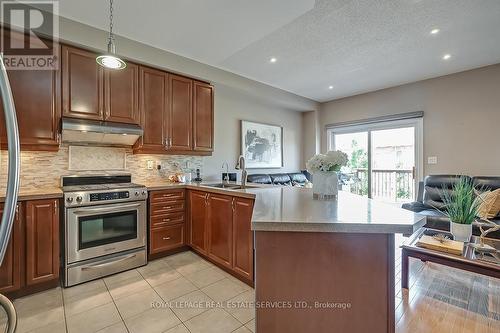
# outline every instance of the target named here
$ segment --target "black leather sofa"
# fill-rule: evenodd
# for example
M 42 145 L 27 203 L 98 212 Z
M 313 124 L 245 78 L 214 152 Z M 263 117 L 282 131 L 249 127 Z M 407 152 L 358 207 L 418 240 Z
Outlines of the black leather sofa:
M 288 186 L 303 186 L 308 180 L 304 172 L 299 172 L 295 173 L 286 173 L 264 174 L 249 174 L 247 177 L 247 182 L 252 183 L 275 185 Z
M 485 177 L 483 176 L 473 177 L 457 175 L 432 175 L 426 177 L 424 181 L 419 184 L 419 192 L 416 202 L 403 204 L 402 208 L 418 213 L 427 217 L 426 227 L 447 231 L 449 231 L 450 225 L 450 221 L 440 210 L 444 210 L 444 204 L 441 198 L 442 190 L 450 191 L 454 184 L 462 177 L 466 177 L 472 180 L 477 190 L 494 190 L 500 188 L 500 177 Z M 500 231 L 489 233 L 488 237 L 500 239 Z M 473 225 L 473 235 L 480 235 L 480 231 L 477 225 Z M 497 215 L 492 221 L 500 225 L 500 215 Z

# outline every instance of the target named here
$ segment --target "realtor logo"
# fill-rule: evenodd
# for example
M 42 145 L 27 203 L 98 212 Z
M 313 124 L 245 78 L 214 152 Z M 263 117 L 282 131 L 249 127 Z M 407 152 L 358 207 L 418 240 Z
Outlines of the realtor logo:
M 1 50 L 4 55 L 5 67 L 9 70 L 54 70 L 59 68 L 59 51 L 58 40 L 59 26 L 58 17 L 59 1 L 33 1 L 1 1 L 1 17 L 2 21 L 1 34 Z

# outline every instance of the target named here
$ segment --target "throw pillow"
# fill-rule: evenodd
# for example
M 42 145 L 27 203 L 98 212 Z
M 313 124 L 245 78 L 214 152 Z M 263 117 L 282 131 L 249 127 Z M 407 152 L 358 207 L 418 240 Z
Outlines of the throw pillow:
M 495 217 L 499 214 L 500 210 L 500 188 L 493 191 L 487 191 L 480 194 L 477 199 L 481 201 L 478 207 L 478 217 L 485 219 L 490 219 Z

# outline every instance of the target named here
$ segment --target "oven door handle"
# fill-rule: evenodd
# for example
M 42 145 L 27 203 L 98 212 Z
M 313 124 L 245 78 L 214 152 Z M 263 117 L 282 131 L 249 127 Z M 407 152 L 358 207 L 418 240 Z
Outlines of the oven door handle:
M 118 212 L 123 210 L 124 209 L 131 208 L 140 207 L 142 203 L 135 203 L 137 204 L 132 204 L 115 206 L 111 208 L 107 207 L 83 208 L 79 208 L 73 212 L 76 214 L 84 214 L 100 212 Z
M 133 254 L 119 259 L 104 263 L 95 265 L 91 265 L 83 267 L 82 268 L 83 271 L 87 271 L 90 270 L 103 268 L 109 266 L 125 261 L 135 258 L 137 255 L 138 254 Z

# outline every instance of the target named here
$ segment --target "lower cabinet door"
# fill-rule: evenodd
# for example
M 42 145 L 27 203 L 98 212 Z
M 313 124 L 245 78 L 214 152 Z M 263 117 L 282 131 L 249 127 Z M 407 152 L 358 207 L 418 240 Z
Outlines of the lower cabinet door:
M 19 211 L 19 203 L 16 208 L 16 213 L 13 227 L 10 239 L 2 265 L 0 267 L 0 293 L 10 292 L 18 290 L 21 288 L 21 259 L 22 237 L 21 223 Z M 0 205 L 0 216 L 3 215 L 4 206 L 2 202 Z
M 254 256 L 253 253 L 254 246 L 253 245 L 253 233 L 251 230 L 251 221 L 254 201 L 250 199 L 240 198 L 234 198 L 233 225 L 233 271 L 240 275 L 244 278 L 253 281 Z
M 154 254 L 169 250 L 180 247 L 184 245 L 184 238 L 185 228 L 184 224 L 175 225 L 167 226 L 150 230 L 150 254 Z
M 26 285 L 28 286 L 53 280 L 59 278 L 59 224 L 58 199 L 49 199 L 45 200 L 26 201 Z
M 208 254 L 210 258 L 229 268 L 232 266 L 232 226 L 233 204 L 233 198 L 230 196 L 215 194 L 210 194 L 208 198 L 209 215 L 208 248 Z
M 207 252 L 207 242 L 206 242 L 208 218 L 207 205 L 207 193 L 195 191 L 188 191 L 188 205 L 189 209 L 188 213 L 189 223 L 189 245 L 193 248 L 201 253 L 206 254 Z

